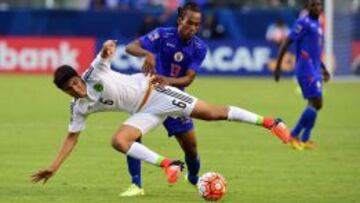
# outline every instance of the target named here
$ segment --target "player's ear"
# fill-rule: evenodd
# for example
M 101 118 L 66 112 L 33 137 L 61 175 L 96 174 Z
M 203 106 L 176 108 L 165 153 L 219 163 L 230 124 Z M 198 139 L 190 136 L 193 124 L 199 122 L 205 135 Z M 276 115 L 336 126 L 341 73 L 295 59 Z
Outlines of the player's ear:
M 180 25 L 182 20 L 182 18 L 183 17 L 179 16 L 177 18 L 177 25 Z

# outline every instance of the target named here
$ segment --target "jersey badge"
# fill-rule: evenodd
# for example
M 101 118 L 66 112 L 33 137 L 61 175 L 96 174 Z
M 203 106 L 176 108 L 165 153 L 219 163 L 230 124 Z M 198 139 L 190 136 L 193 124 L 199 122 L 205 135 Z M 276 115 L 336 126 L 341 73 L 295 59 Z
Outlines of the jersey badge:
M 184 57 L 183 53 L 179 51 L 180 52 L 176 52 L 174 55 L 174 60 L 177 62 L 181 62 L 182 61 Z
M 153 32 L 148 35 L 148 38 L 152 41 L 154 41 L 160 37 L 159 33 L 156 31 Z
M 103 85 L 99 83 L 95 83 L 97 84 L 94 84 L 93 89 L 97 92 L 102 92 L 104 89 Z

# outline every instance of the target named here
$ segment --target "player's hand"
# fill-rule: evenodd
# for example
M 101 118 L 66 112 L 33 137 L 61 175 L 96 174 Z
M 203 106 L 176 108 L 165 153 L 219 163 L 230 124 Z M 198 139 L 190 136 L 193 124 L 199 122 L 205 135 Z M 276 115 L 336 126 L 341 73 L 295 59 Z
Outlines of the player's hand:
M 153 75 L 151 81 L 152 83 L 160 86 L 163 87 L 167 85 L 169 85 L 169 81 L 167 77 L 162 76 L 158 75 Z
M 44 185 L 55 173 L 55 171 L 51 169 L 43 169 L 45 170 L 41 170 L 33 174 L 31 177 L 33 183 L 37 183 L 42 181 Z
M 274 78 L 277 83 L 280 79 L 281 71 L 281 69 L 279 68 L 277 68 L 275 69 L 273 75 L 274 73 Z
M 116 50 L 117 44 L 116 45 L 117 41 L 115 40 L 108 40 L 104 42 L 103 47 L 101 53 L 101 57 L 105 59 L 110 58 L 112 58 L 114 55 Z
M 147 52 L 146 56 L 145 54 L 145 59 L 144 63 L 142 67 L 142 70 L 144 73 L 146 77 L 149 73 L 150 76 L 154 74 L 155 74 L 155 58 L 153 54 L 149 52 Z
M 330 73 L 325 69 L 324 68 L 322 72 L 323 74 L 323 79 L 326 83 L 327 82 L 330 80 Z

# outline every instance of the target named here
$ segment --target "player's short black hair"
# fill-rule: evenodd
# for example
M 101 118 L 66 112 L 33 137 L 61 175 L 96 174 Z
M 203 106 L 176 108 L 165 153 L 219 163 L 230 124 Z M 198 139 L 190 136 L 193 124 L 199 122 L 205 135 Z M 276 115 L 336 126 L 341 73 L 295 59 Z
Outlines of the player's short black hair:
M 75 69 L 72 67 L 68 65 L 61 65 L 63 66 L 59 66 L 54 73 L 54 79 L 53 81 L 56 86 L 60 89 L 64 89 L 65 87 L 65 86 L 69 80 L 70 79 L 75 76 L 79 76 Z
M 184 17 L 187 10 L 188 10 L 201 13 L 201 10 L 197 3 L 193 2 L 189 2 L 187 3 L 181 7 L 178 7 L 177 11 L 178 13 L 177 17 L 179 18 L 183 18 Z

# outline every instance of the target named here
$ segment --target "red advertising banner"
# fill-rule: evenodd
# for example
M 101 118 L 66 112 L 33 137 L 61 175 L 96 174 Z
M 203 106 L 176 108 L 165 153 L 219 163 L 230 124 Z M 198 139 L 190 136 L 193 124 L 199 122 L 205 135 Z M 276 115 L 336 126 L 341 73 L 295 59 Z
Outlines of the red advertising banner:
M 352 71 L 357 74 L 360 74 L 360 41 L 356 41 L 352 43 Z
M 352 44 L 352 59 L 356 59 L 355 58 L 360 56 L 360 41 L 354 41 Z
M 78 37 L 4 37 L 0 36 L 0 73 L 23 73 L 46 74 L 52 73 L 59 65 L 67 64 L 72 66 L 80 72 L 80 73 L 87 69 L 95 55 L 96 38 Z

